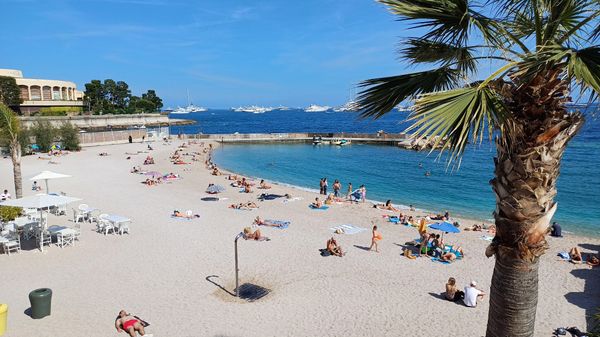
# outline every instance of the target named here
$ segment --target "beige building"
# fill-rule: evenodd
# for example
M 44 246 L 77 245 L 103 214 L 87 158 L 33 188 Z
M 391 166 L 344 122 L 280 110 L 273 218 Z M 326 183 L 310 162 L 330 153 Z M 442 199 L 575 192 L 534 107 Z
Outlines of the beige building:
M 58 80 L 37 79 L 25 78 L 20 70 L 6 69 L 0 69 L 0 76 L 14 77 L 20 89 L 20 93 L 23 103 L 19 106 L 20 112 L 24 115 L 31 115 L 39 112 L 41 108 L 59 107 L 70 108 L 74 110 L 79 110 L 84 106 L 83 97 L 83 92 L 78 91 L 74 82 Z

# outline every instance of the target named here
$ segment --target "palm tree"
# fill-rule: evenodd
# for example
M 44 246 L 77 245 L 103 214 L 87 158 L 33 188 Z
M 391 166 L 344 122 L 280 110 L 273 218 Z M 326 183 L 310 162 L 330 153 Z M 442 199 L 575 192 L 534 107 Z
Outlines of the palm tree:
M 22 198 L 21 156 L 21 146 L 19 141 L 20 127 L 20 123 L 16 115 L 12 110 L 2 103 L 0 103 L 0 143 L 6 144 L 9 148 L 13 165 L 13 174 L 16 198 Z
M 412 64 L 429 64 L 434 69 L 389 77 L 370 79 L 362 82 L 358 100 L 364 117 L 379 118 L 404 100 L 414 100 L 414 110 L 408 119 L 417 139 L 433 135 L 434 144 L 448 154 L 448 160 L 458 166 L 468 142 L 481 142 L 484 138 L 495 139 L 497 151 L 494 174 L 491 184 L 496 197 L 495 223 L 498 232 L 486 252 L 487 257 L 495 256 L 495 266 L 491 283 L 490 306 L 486 336 L 533 336 L 536 314 L 539 258 L 547 250 L 546 234 L 557 205 L 554 200 L 561 159 L 566 146 L 584 123 L 583 114 L 566 109 L 573 91 L 595 103 L 600 92 L 600 47 L 594 44 L 600 36 L 600 0 L 378 0 L 403 21 L 408 21 L 425 34 L 420 37 L 406 39 L 401 50 L 402 58 Z M 480 61 L 499 66 L 488 77 L 478 77 Z

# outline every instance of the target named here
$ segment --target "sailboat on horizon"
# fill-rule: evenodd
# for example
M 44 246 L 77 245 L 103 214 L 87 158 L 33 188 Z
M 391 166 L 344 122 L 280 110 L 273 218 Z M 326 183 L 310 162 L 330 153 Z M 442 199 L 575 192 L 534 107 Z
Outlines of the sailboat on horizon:
M 175 114 L 186 114 L 196 112 L 204 112 L 208 110 L 208 109 L 203 107 L 194 105 L 190 100 L 189 90 L 187 90 L 187 99 L 188 105 L 185 107 L 178 107 L 170 113 Z

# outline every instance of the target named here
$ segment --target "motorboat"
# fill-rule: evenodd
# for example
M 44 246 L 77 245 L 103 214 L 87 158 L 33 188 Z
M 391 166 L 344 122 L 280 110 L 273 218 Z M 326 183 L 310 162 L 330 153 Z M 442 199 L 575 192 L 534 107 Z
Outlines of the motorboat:
M 307 112 L 325 112 L 331 109 L 331 107 L 329 106 L 322 106 L 314 104 L 310 104 L 305 110 Z

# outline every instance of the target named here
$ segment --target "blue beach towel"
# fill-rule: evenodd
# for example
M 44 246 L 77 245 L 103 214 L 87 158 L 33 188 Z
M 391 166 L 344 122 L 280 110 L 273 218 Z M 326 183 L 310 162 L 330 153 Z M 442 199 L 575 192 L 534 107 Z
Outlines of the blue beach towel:
M 309 204 L 309 208 L 313 209 L 314 210 L 325 210 L 329 209 L 329 206 L 324 205 L 319 208 L 317 208 L 311 204 L 310 206 Z
M 435 257 L 431 258 L 431 261 L 434 262 L 438 262 L 444 264 L 450 264 L 452 263 L 448 261 L 444 261 L 439 258 Z
M 389 217 L 388 220 L 389 222 L 397 224 L 399 223 L 399 218 L 394 216 L 395 217 Z
M 560 252 L 556 255 L 558 256 L 562 258 L 562 259 L 567 261 L 571 261 L 571 258 L 568 252 Z

